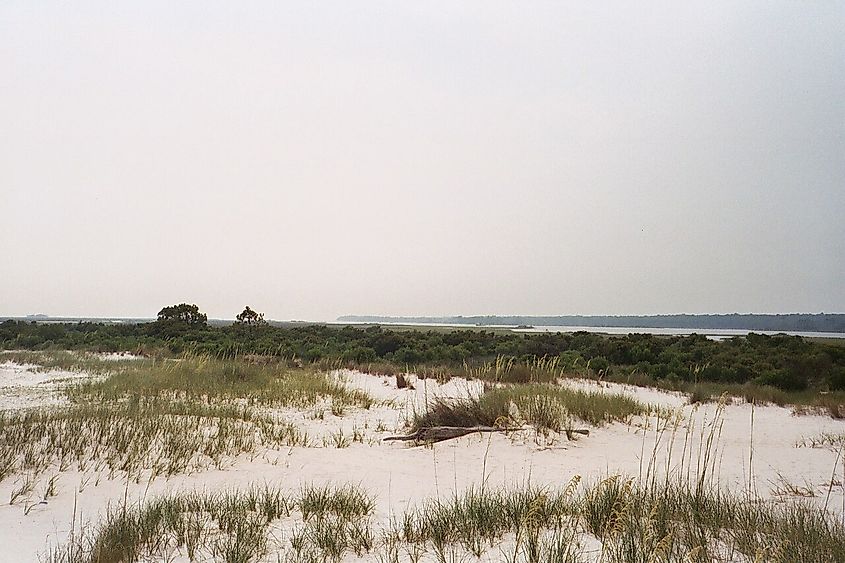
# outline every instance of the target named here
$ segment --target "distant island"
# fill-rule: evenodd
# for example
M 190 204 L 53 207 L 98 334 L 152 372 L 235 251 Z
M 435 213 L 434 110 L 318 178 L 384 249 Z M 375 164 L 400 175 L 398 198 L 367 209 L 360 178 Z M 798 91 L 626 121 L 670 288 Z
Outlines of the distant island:
M 350 315 L 338 317 L 338 322 L 363 323 L 430 324 L 442 324 L 488 326 L 502 325 L 509 326 L 565 326 L 688 329 L 716 329 L 811 332 L 829 332 L 840 333 L 845 332 L 845 314 L 815 314 L 794 313 L 790 314 L 717 314 L 695 315 L 689 314 L 638 316 L 495 316 L 407 317 L 373 316 Z

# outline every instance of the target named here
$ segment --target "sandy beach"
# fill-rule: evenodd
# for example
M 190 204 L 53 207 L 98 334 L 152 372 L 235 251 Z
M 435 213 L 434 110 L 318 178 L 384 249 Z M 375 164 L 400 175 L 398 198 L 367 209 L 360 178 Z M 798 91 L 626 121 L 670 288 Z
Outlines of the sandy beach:
M 83 472 L 48 470 L 31 492 L 10 504 L 7 500 L 28 476 L 12 476 L 0 484 L 0 562 L 37 561 L 75 532 L 96 524 L 106 511 L 125 501 L 132 505 L 159 495 L 189 490 L 218 491 L 265 483 L 294 491 L 307 484 L 358 484 L 376 498 L 375 523 L 385 526 L 405 510 L 433 498 L 447 498 L 470 487 L 519 486 L 527 483 L 561 488 L 576 475 L 590 483 L 615 474 L 634 477 L 696 472 L 701 444 L 714 432 L 718 446 L 713 477 L 720 486 L 735 491 L 748 491 L 765 498 L 789 503 L 797 497 L 844 516 L 843 464 L 836 445 L 812 443 L 825 434 L 842 434 L 844 423 L 824 416 L 794 414 L 789 408 L 743 404 L 736 400 L 689 406 L 686 396 L 648 389 L 582 380 L 564 380 L 563 385 L 629 395 L 661 409 L 659 415 L 635 417 L 626 424 L 618 423 L 590 429 L 590 434 L 571 441 L 559 434 L 542 435 L 531 429 L 505 433 L 476 434 L 428 446 L 409 446 L 402 442 L 382 442 L 384 437 L 403 433 L 406 421 L 435 397 L 449 398 L 470 396 L 482 392 L 482 383 L 455 378 L 441 385 L 433 379 L 411 380 L 414 388 L 398 389 L 394 378 L 341 370 L 331 376 L 380 400 L 369 409 L 350 409 L 341 416 L 333 416 L 328 406 L 305 410 L 285 409 L 281 414 L 306 432 L 316 446 L 272 449 L 234 458 L 222 469 L 211 467 L 196 473 L 136 481 L 91 468 Z M 88 375 L 56 371 L 38 371 L 36 366 L 7 363 L 0 366 L 0 410 L 46 406 L 61 408 L 61 386 Z M 56 495 L 44 499 L 46 479 L 55 475 Z

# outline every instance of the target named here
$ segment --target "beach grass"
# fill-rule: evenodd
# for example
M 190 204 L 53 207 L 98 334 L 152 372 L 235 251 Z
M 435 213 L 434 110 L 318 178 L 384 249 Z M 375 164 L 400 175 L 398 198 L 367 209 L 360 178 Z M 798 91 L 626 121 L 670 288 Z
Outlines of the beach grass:
M 306 434 L 279 408 L 286 407 L 303 409 L 320 405 L 338 414 L 349 408 L 369 408 L 374 400 L 361 391 L 350 389 L 328 374 L 314 370 L 250 364 L 241 360 L 221 360 L 188 354 L 176 360 L 106 362 L 112 368 L 91 379 L 64 387 L 71 404 L 65 406 L 0 412 L 0 480 L 25 473 L 35 479 L 51 470 L 105 471 L 107 475 L 124 474 L 136 480 L 194 472 L 210 467 L 224 467 L 240 454 L 256 454 L 267 448 L 314 445 Z M 25 358 L 30 364 L 42 360 L 45 366 L 71 366 L 73 356 L 47 354 Z
M 190 559 L 235 562 L 258 561 L 269 555 L 277 561 L 338 562 L 348 555 L 373 561 L 464 561 L 497 555 L 501 561 L 524 563 L 599 561 L 609 563 L 744 561 L 797 561 L 832 563 L 845 559 L 845 528 L 832 515 L 799 502 L 773 503 L 679 481 L 650 485 L 616 475 L 585 485 L 575 476 L 563 487 L 520 486 L 505 488 L 472 487 L 444 498 L 429 499 L 397 516 L 387 527 L 374 523 L 375 500 L 358 486 L 308 486 L 295 493 L 267 485 L 222 492 L 186 492 L 113 508 L 96 528 L 84 531 L 50 553 L 49 563 L 111 563 L 161 558 L 166 554 L 182 554 Z
M 582 423 L 597 426 L 612 422 L 625 422 L 633 416 L 649 413 L 653 408 L 628 396 L 598 391 L 587 391 L 549 384 L 518 384 L 487 386 L 480 396 L 457 399 L 433 398 L 425 411 L 416 415 L 410 423 L 413 430 L 438 426 L 508 426 L 529 424 L 542 431 L 560 432 L 570 430 L 575 424 Z

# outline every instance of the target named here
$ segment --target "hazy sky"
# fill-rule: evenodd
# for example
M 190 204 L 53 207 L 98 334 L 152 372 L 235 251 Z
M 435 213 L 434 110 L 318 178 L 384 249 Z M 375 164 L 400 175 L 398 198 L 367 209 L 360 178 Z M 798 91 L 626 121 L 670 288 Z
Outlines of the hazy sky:
M 845 311 L 845 2 L 578 2 L 229 2 L 1 0 L 0 19 L 0 314 L 154 316 L 163 305 L 194 301 L 212 317 L 231 318 L 247 304 L 275 319 L 330 319 L 342 314 L 612 314 Z

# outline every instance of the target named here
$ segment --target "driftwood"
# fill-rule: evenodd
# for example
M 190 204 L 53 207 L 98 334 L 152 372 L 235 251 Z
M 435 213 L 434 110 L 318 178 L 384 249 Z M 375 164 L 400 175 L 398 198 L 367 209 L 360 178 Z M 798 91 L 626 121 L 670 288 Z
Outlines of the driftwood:
M 465 427 L 443 426 L 431 427 L 421 428 L 411 434 L 399 436 L 390 436 L 383 438 L 383 441 L 406 441 L 429 442 L 438 442 L 457 438 L 474 433 L 489 432 L 509 432 L 527 429 L 523 427 L 497 427 L 483 426 Z M 565 431 L 567 435 L 571 440 L 571 434 L 575 433 L 583 435 L 589 435 L 589 430 L 583 429 L 569 429 Z
M 481 432 L 502 432 L 523 430 L 525 428 L 517 427 L 508 427 L 508 428 L 484 426 L 464 427 L 442 426 L 421 428 L 411 434 L 402 436 L 391 436 L 383 438 L 383 442 L 392 440 L 403 441 L 436 442 L 462 437 L 469 434 Z

